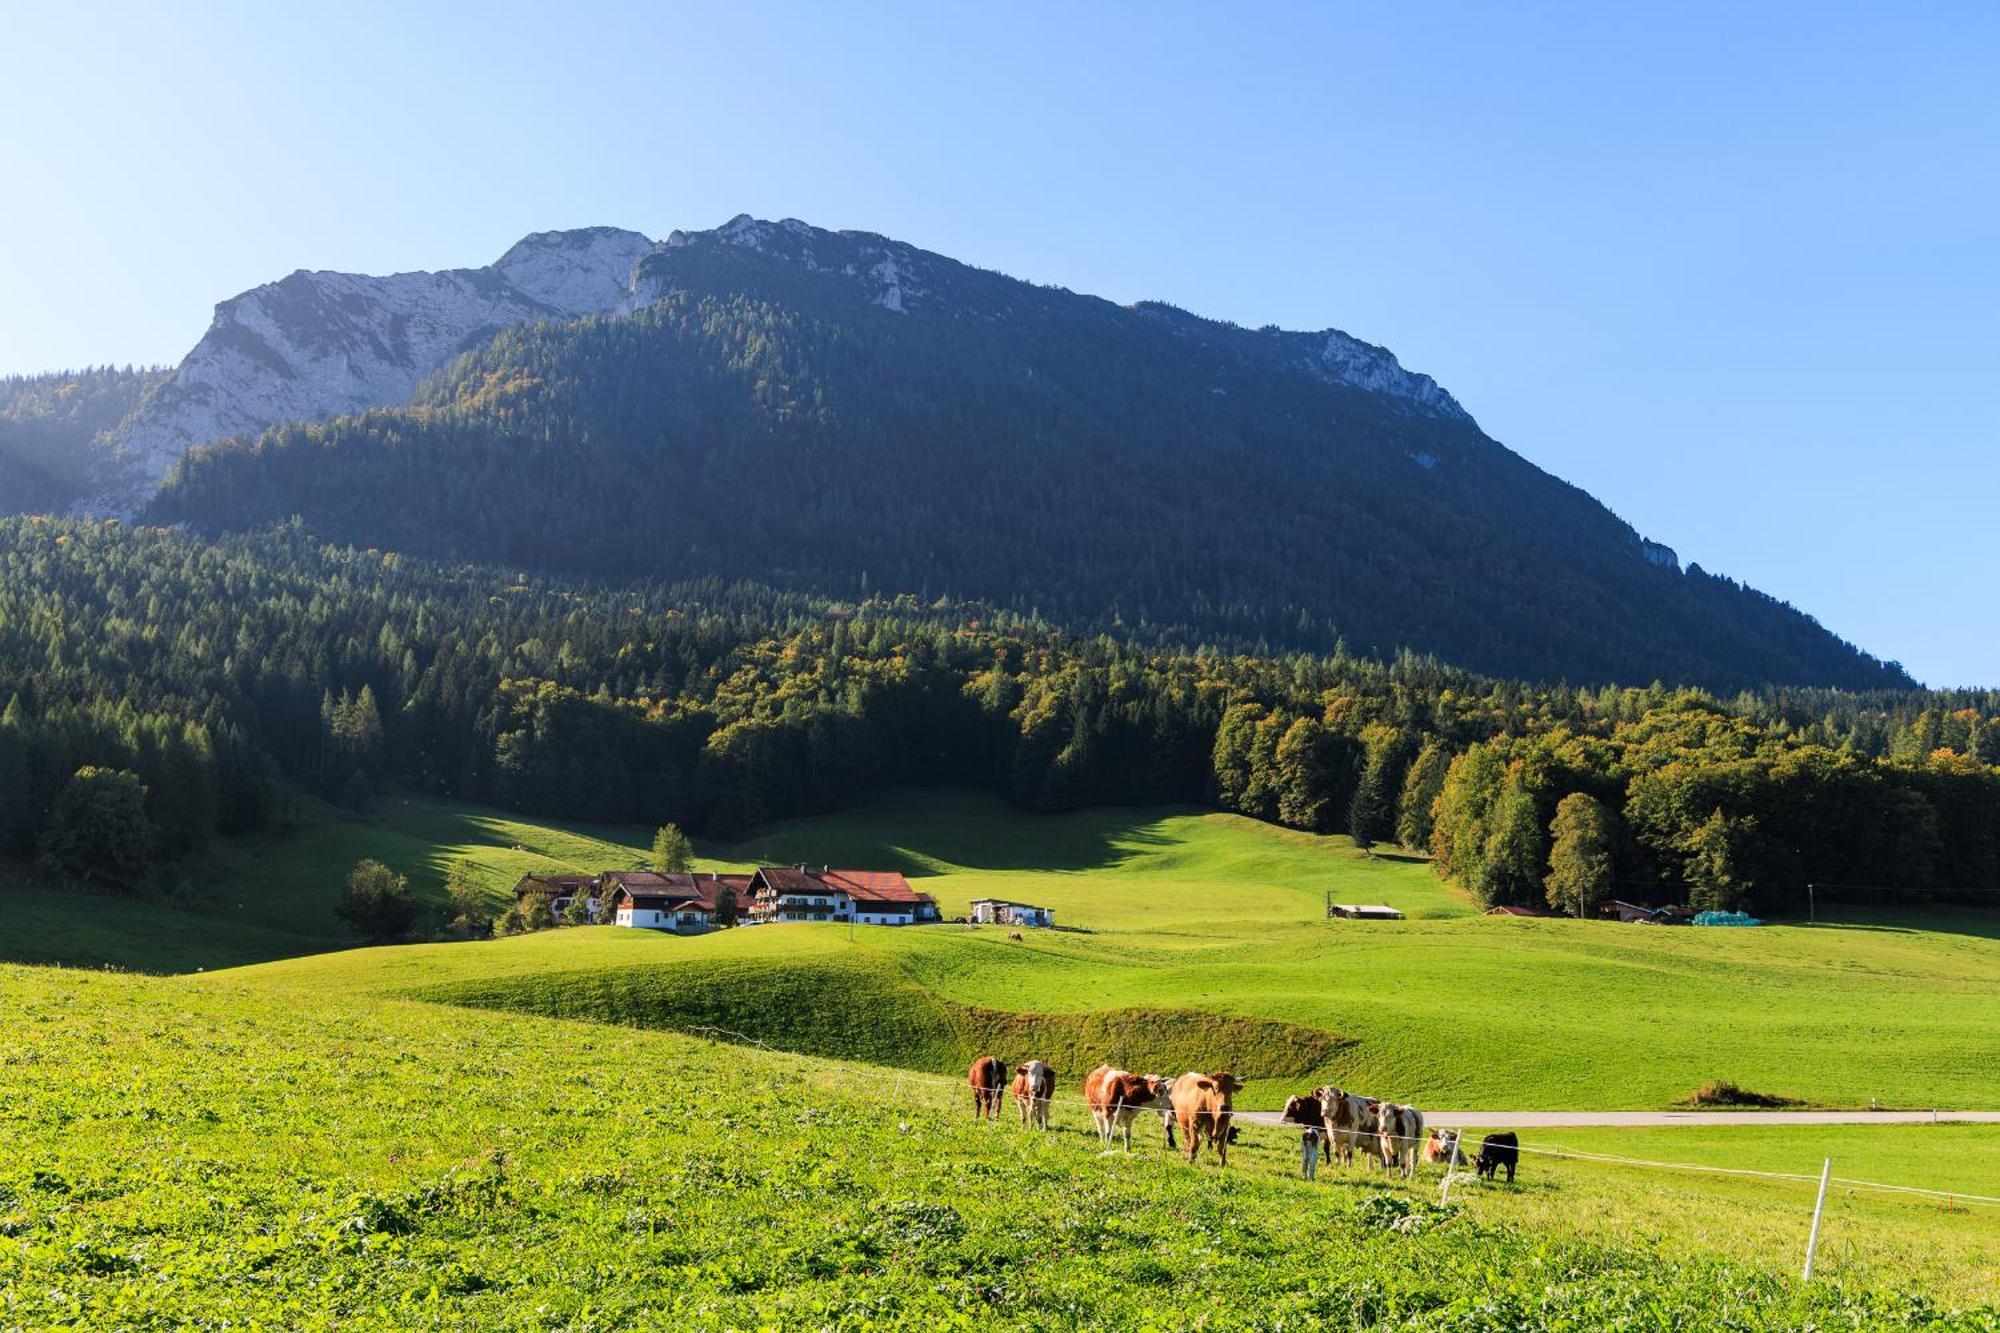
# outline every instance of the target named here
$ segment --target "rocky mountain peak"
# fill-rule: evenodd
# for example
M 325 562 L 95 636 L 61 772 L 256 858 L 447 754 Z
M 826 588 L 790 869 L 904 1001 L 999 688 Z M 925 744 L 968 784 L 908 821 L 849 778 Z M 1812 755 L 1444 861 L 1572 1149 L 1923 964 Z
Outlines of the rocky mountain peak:
M 281 422 L 319 419 L 406 402 L 421 379 L 507 326 L 539 319 L 568 319 L 615 309 L 630 298 L 636 266 L 657 244 L 640 233 L 609 227 L 535 233 L 515 244 L 493 266 L 378 276 L 303 270 L 219 303 L 209 330 L 173 373 L 112 434 L 119 472 L 103 490 L 77 505 L 79 513 L 127 517 L 137 512 L 190 447 L 225 437 L 254 433 Z
M 640 233 L 610 227 L 532 233 L 515 244 L 492 267 L 493 271 L 527 296 L 567 316 L 576 317 L 611 309 L 628 297 L 635 264 L 659 245 Z

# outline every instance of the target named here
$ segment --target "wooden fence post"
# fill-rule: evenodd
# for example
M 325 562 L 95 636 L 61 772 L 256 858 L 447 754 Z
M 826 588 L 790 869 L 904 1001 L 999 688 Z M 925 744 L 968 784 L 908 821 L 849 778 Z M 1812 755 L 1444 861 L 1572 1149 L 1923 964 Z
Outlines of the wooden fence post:
M 1803 1281 L 1810 1281 L 1813 1274 L 1817 1242 L 1820 1232 L 1824 1206 L 1830 1174 L 1830 1156 L 1824 1160 L 1811 1227 L 1803 1274 Z

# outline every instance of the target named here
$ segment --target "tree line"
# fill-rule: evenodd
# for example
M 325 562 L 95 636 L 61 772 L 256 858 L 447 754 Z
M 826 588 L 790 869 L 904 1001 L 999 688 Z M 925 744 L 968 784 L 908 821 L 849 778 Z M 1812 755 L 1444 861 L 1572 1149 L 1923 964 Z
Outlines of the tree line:
M 1486 678 L 1408 654 L 1386 662 L 1343 654 L 1273 656 L 1077 635 L 993 607 L 890 597 L 843 603 L 746 584 L 573 583 L 319 543 L 296 526 L 213 541 L 167 530 L 15 518 L 0 529 L 0 847 L 76 877 L 129 883 L 186 860 L 218 836 L 283 824 L 298 790 L 361 807 L 390 785 L 484 801 L 540 816 L 678 825 L 702 836 L 734 837 L 772 819 L 830 811 L 897 785 L 979 785 L 1038 812 L 1109 803 L 1199 803 L 1303 829 L 1433 850 L 1439 871 L 1496 905 L 1613 896 L 1790 911 L 1811 883 L 1883 885 L 1902 893 L 2000 903 L 2000 696 L 1990 692 L 1771 691 L 1723 699 L 1667 686 L 1583 689 Z

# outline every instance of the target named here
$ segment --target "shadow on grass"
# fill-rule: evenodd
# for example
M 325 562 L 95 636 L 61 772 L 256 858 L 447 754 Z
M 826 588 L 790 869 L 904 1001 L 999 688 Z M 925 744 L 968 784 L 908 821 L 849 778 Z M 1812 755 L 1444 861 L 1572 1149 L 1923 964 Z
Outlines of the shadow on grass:
M 955 870 L 1072 873 L 1109 869 L 1137 856 L 1183 845 L 1159 826 L 1169 818 L 1210 813 L 1194 807 L 1106 807 L 1054 814 L 1040 814 L 1020 809 L 989 793 L 962 789 L 902 790 L 849 810 L 775 824 L 733 844 L 697 843 L 702 855 L 744 863 L 829 865 L 895 870 L 913 878 Z
M 1815 922 L 1799 917 L 1773 918 L 1770 924 L 1825 929 L 1829 928 L 1889 934 L 1953 934 L 2000 941 L 2000 910 L 1941 906 L 1903 908 L 1843 906 L 1820 909 Z
M 1378 846 L 1370 849 L 1368 854 L 1371 859 L 1402 864 L 1430 865 L 1432 858 L 1424 854 L 1398 849 L 1384 850 Z

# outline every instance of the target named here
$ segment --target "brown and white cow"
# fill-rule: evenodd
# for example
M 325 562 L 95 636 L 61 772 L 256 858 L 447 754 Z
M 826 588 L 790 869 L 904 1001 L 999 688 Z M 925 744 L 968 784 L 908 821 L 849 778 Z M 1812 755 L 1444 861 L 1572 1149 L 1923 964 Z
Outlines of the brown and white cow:
M 1172 1082 L 1170 1095 L 1184 1146 L 1185 1161 L 1194 1162 L 1204 1137 L 1211 1143 L 1221 1165 L 1226 1166 L 1232 1113 L 1231 1094 L 1244 1086 L 1232 1073 L 1209 1073 L 1189 1072 Z
M 1351 1167 L 1356 1147 L 1370 1153 L 1378 1151 L 1377 1112 L 1378 1104 L 1376 1100 L 1329 1085 L 1318 1089 L 1315 1094 L 1321 1108 L 1329 1158 Z
M 1012 1090 L 1024 1127 L 1031 1125 L 1045 1131 L 1049 1129 L 1050 1108 L 1056 1085 L 1056 1072 L 1041 1060 L 1032 1060 L 1016 1068 Z
M 985 1055 L 973 1060 L 968 1072 L 968 1083 L 972 1093 L 975 1116 L 979 1118 L 997 1119 L 1007 1082 L 1007 1066 L 993 1055 Z
M 1163 1080 L 1106 1066 L 1098 1066 L 1085 1077 L 1082 1087 L 1083 1095 L 1103 1145 L 1109 1149 L 1114 1134 L 1122 1130 L 1126 1151 L 1131 1151 L 1131 1124 L 1142 1112 L 1155 1107 L 1167 1098 L 1167 1087 Z
M 1378 1109 L 1377 1128 L 1380 1155 L 1384 1166 L 1407 1177 L 1415 1175 L 1420 1151 L 1425 1135 L 1423 1114 L 1413 1107 L 1383 1101 Z

